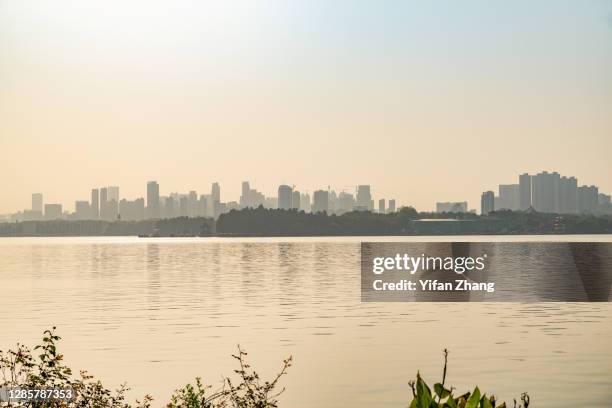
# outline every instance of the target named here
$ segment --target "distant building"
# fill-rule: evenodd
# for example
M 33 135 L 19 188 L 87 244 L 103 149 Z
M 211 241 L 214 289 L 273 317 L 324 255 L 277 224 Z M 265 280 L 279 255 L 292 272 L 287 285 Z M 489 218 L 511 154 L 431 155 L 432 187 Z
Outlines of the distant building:
M 340 192 L 337 197 L 336 201 L 335 206 L 336 213 L 342 214 L 348 212 L 353 211 L 356 204 L 355 198 L 352 194 L 344 192 Z
M 482 193 L 481 198 L 481 214 L 483 215 L 487 215 L 495 210 L 495 200 L 494 192 L 492 191 L 486 191 Z
M 159 195 L 159 184 L 155 181 L 149 181 L 147 184 L 147 217 L 155 219 L 160 217 L 159 206 L 160 206 Z
M 240 197 L 240 207 L 243 208 L 248 207 L 249 205 L 250 185 L 248 181 L 243 181 L 242 184 L 242 193 Z
M 509 184 L 507 185 L 499 185 L 499 197 L 498 204 L 494 207 L 498 210 L 503 210 L 503 209 L 515 211 L 519 210 L 521 205 L 520 200 L 520 184 Z
M 43 197 L 42 193 L 33 193 L 31 197 L 31 210 L 35 212 L 39 212 L 42 213 L 43 209 Z
M 86 220 L 91 219 L 91 215 L 90 206 L 88 201 L 76 201 L 75 204 L 75 219 L 80 220 Z
M 383 197 L 383 199 L 379 199 L 378 206 L 378 212 L 381 214 L 385 214 L 386 212 L 386 201 Z
M 327 212 L 329 208 L 329 195 L 327 191 L 323 190 L 318 190 L 314 192 L 313 197 L 312 212 L 314 213 L 323 212 Z
M 577 214 L 577 179 L 574 177 L 562 177 L 559 179 L 558 198 L 557 196 L 558 203 L 556 204 L 557 212 L 563 214 Z
M 532 179 L 532 205 L 535 210 L 539 212 L 554 213 L 559 212 L 559 204 L 558 200 L 560 176 L 557 172 L 552 173 L 544 172 L 536 174 Z
M 362 209 L 371 211 L 373 208 L 371 193 L 370 189 L 370 185 L 359 185 L 357 189 L 356 200 L 356 206 Z
M 216 202 L 220 202 L 220 186 L 218 182 L 214 182 L 213 184 L 212 182 L 211 193 L 211 198 L 213 203 Z
M 519 210 L 526 210 L 532 206 L 532 187 L 531 176 L 526 173 L 519 176 L 519 203 L 520 201 Z
M 119 216 L 121 220 L 134 221 L 141 220 L 145 218 L 145 202 L 144 198 L 138 198 L 138 199 L 131 201 L 124 199 L 120 200 L 119 205 Z
M 390 213 L 394 213 L 396 210 L 396 201 L 395 199 L 391 199 L 389 200 L 388 211 Z
M 109 186 L 108 189 L 108 201 L 112 201 L 113 200 L 119 203 L 119 187 L 117 186 Z
M 175 201 L 173 197 L 166 197 L 164 201 L 164 207 L 163 218 L 174 218 L 178 215 L 176 215 L 175 205 Z
M 97 189 L 92 189 L 91 191 L 90 218 L 95 220 L 99 219 L 100 215 L 99 208 L 100 210 L 99 190 Z
M 291 186 L 285 185 L 280 185 L 278 189 L 278 208 L 281 209 L 288 210 L 292 208 L 292 197 L 293 191 Z
M 577 209 L 579 214 L 593 214 L 597 211 L 598 205 L 598 188 L 595 186 L 588 186 L 584 185 L 577 188 Z
M 307 212 L 311 212 L 311 204 L 310 195 L 307 193 L 304 193 L 300 194 L 300 210 Z
M 440 202 L 436 203 L 436 212 L 439 213 L 468 213 L 468 203 L 464 201 L 465 202 Z
M 110 218 L 110 214 L 108 202 L 108 189 L 105 187 L 100 189 L 100 207 L 99 218 L 103 220 L 109 220 Z
M 44 219 L 49 220 L 61 219 L 62 217 L 62 205 L 60 204 L 45 204 L 44 207 Z
M 300 192 L 296 190 L 294 190 L 292 194 L 292 204 L 291 208 L 293 209 L 300 210 Z
M 601 193 L 599 193 L 598 196 L 598 204 L 602 205 L 606 205 L 611 203 L 611 197 L 612 196 Z

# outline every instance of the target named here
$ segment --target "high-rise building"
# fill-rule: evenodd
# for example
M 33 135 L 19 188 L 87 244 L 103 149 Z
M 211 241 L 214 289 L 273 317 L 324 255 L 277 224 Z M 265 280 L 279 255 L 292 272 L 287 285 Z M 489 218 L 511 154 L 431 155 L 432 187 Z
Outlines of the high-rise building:
M 389 201 L 388 212 L 390 213 L 394 213 L 396 210 L 396 200 L 394 199 L 390 199 Z
M 190 191 L 188 195 L 188 216 L 191 217 L 196 217 L 198 214 L 198 196 L 196 191 Z
M 322 190 L 318 190 L 313 193 L 313 197 L 312 212 L 314 213 L 323 212 L 327 212 L 329 208 L 329 195 L 328 191 Z
M 519 210 L 521 204 L 520 201 L 520 184 L 510 184 L 508 185 L 499 185 L 499 196 L 498 205 L 495 206 L 496 209 L 501 210 L 505 209 L 514 211 Z
M 220 201 L 220 187 L 219 183 L 215 182 L 212 184 L 211 193 L 211 199 L 213 204 L 215 203 L 219 203 Z
M 294 190 L 292 194 L 292 204 L 291 208 L 293 209 L 300 210 L 300 192 L 296 190 Z
M 588 186 L 584 185 L 577 188 L 577 210 L 579 214 L 593 214 L 597 211 L 598 203 L 598 188 L 595 186 Z
M 337 214 L 340 214 L 353 211 L 355 204 L 355 200 L 354 195 L 343 191 L 338 194 L 335 205 L 335 210 Z
M 112 218 L 111 211 L 108 198 L 108 187 L 104 187 L 100 189 L 100 205 L 99 218 L 102 220 L 111 220 Z
M 76 201 L 75 204 L 75 219 L 80 220 L 86 220 L 91 219 L 90 206 L 88 201 Z
M 385 214 L 386 212 L 386 201 L 383 197 L 383 199 L 379 199 L 378 206 L 378 212 L 381 214 Z
M 118 217 L 122 220 L 126 220 L 131 221 L 141 220 L 145 218 L 145 205 L 144 198 L 138 198 L 138 199 L 131 201 L 125 199 L 121 199 L 119 203 Z
M 243 181 L 242 184 L 242 193 L 240 197 L 240 205 L 243 209 L 244 208 L 249 206 L 250 186 L 249 182 L 247 181 Z
M 519 192 L 520 210 L 525 210 L 529 209 L 532 205 L 532 187 L 531 176 L 526 173 L 519 176 Z
M 35 212 L 40 212 L 42 215 L 43 207 L 43 197 L 42 193 L 33 193 L 31 197 L 31 210 Z
M 159 208 L 160 204 L 159 197 L 159 184 L 155 181 L 149 181 L 147 184 L 147 217 L 155 219 L 160 217 Z
M 598 204 L 601 205 L 607 205 L 611 203 L 611 197 L 612 196 L 601 193 L 599 193 L 598 196 Z
M 45 204 L 44 207 L 44 218 L 47 220 L 52 220 L 61 219 L 62 217 L 62 205 L 60 204 Z
M 483 215 L 487 215 L 495 210 L 495 199 L 494 192 L 492 191 L 486 191 L 482 193 L 481 198 L 481 214 Z
M 292 197 L 293 191 L 291 186 L 285 185 L 280 185 L 278 189 L 278 208 L 287 210 L 292 208 Z
M 166 197 L 164 201 L 164 210 L 163 217 L 166 218 L 172 218 L 176 217 L 175 210 L 175 201 L 173 197 Z
M 370 185 L 359 185 L 357 189 L 356 200 L 356 205 L 359 210 L 367 210 L 371 211 L 373 209 L 371 193 L 370 189 Z
M 300 210 L 304 211 L 305 212 L 310 212 L 311 210 L 311 204 L 310 195 L 307 193 L 302 193 L 300 196 Z
M 559 213 L 559 190 L 560 176 L 558 172 L 550 173 L 545 171 L 532 177 L 532 205 L 535 210 L 539 212 L 554 213 Z
M 189 213 L 189 199 L 187 195 L 181 195 L 179 199 L 179 216 L 182 217 L 188 217 Z
M 573 214 L 577 213 L 577 179 L 574 177 L 568 177 L 570 178 L 564 176 L 559 179 L 558 200 L 557 209 L 559 213 L 564 214 Z
M 90 218 L 95 220 L 99 219 L 100 213 L 99 189 L 93 189 L 92 188 L 91 193 Z
M 117 186 L 109 186 L 108 189 L 108 201 L 112 201 L 113 200 L 119 203 L 119 187 Z

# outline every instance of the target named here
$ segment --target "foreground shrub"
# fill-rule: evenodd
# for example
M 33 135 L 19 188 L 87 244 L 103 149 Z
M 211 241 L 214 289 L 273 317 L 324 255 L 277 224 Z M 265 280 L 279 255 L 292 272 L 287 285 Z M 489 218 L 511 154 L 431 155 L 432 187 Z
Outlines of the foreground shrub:
M 444 349 L 444 367 L 441 383 L 435 383 L 433 388 L 435 392 L 431 393 L 431 388 L 427 385 L 418 372 L 416 380 L 409 383 L 412 389 L 413 399 L 409 407 L 412 408 L 507 408 L 506 403 L 497 404 L 496 398 L 492 395 L 488 397 L 486 394 L 482 394 L 477 386 L 472 392 L 467 392 L 457 397 L 453 396 L 453 387 L 446 388 L 445 383 L 447 371 L 448 359 L 448 350 Z M 528 393 L 523 393 L 521 397 L 521 404 L 518 405 L 515 398 L 513 408 L 528 408 L 530 401 Z
M 126 393 L 129 389 L 124 384 L 112 391 L 86 372 L 82 370 L 75 378 L 71 369 L 64 364 L 62 354 L 58 353 L 56 344 L 61 338 L 55 334 L 55 327 L 51 330 L 46 330 L 41 344 L 32 349 L 18 343 L 15 350 L 0 351 L 0 387 L 45 388 L 73 389 L 75 397 L 68 401 L 55 401 L 12 403 L 0 403 L 2 407 L 55 408 L 150 408 L 153 400 L 148 394 L 133 404 L 126 402 Z M 232 356 L 239 366 L 234 372 L 238 377 L 234 380 L 225 377 L 219 389 L 213 391 L 211 386 L 203 384 L 201 378 L 196 378 L 194 383 L 188 384 L 174 392 L 165 408 L 276 408 L 279 404 L 277 398 L 285 389 L 278 389 L 279 382 L 293 362 L 291 357 L 284 360 L 280 371 L 269 381 L 263 381 L 246 361 L 247 353 L 238 346 L 238 353 Z M 409 383 L 414 397 L 409 408 L 507 408 L 505 402 L 498 406 L 495 397 L 482 394 L 477 386 L 473 391 L 454 397 L 454 388 L 445 386 L 448 358 L 448 351 L 444 350 L 444 369 L 441 383 L 434 384 L 433 392 L 417 372 L 417 380 Z M 514 400 L 514 408 L 529 408 L 529 396 L 524 392 L 519 405 Z

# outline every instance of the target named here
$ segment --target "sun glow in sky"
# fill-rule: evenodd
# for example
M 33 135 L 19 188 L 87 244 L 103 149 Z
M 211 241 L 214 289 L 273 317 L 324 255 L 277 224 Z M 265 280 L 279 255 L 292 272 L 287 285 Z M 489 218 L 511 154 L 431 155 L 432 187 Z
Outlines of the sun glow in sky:
M 221 182 L 223 200 L 238 200 L 242 180 L 272 196 L 280 183 L 293 184 L 304 192 L 332 185 L 337 191 L 360 184 L 371 184 L 375 198 L 396 198 L 399 203 L 425 210 L 434 208 L 435 201 L 468 200 L 472 208 L 478 207 L 481 191 L 516 182 L 518 173 L 551 170 L 578 177 L 580 184 L 597 184 L 603 192 L 612 193 L 612 4 L 607 1 L 441 1 L 425 2 L 383 1 L 156 1 L 45 1 L 0 1 L 0 214 L 28 208 L 31 192 L 44 192 L 46 202 L 60 202 L 71 210 L 75 200 L 87 199 L 92 186 L 120 185 L 122 198 L 144 197 L 146 180 L 159 180 L 162 194 L 193 189 L 207 193 L 213 181 Z

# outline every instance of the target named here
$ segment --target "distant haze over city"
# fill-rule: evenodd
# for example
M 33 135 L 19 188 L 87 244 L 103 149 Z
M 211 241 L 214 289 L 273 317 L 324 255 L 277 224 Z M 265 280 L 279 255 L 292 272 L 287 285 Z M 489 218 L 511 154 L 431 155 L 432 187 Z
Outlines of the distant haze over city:
M 26 1 L 1 2 L 0 19 L 0 215 L 31 208 L 32 193 L 44 193 L 44 203 L 60 203 L 72 212 L 76 200 L 91 200 L 91 188 L 120 186 L 120 198 L 147 198 L 146 181 L 157 180 L 163 197 L 172 192 L 210 194 L 213 181 L 222 186 L 222 202 L 240 201 L 242 181 L 247 180 L 266 196 L 277 197 L 279 184 L 295 185 L 301 193 L 330 189 L 355 193 L 357 185 L 370 185 L 373 199 L 395 199 L 398 205 L 411 205 L 422 211 L 435 210 L 437 202 L 466 202 L 479 212 L 482 192 L 518 183 L 518 174 L 546 171 L 576 177 L 578 185 L 595 185 L 605 194 L 612 192 L 612 3 L 601 1 L 560 2 L 552 1 L 330 2 L 326 1 L 204 2 L 73 2 L 61 1 L 42 3 Z

